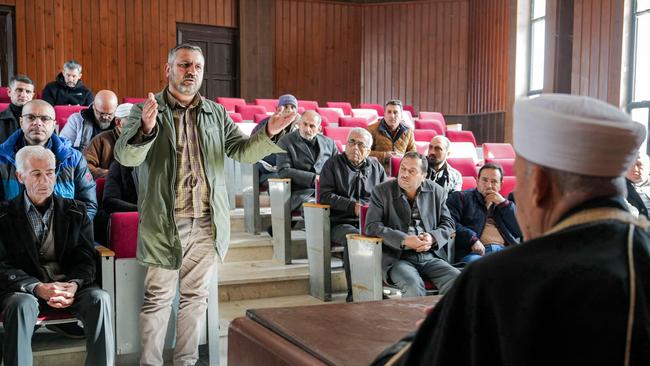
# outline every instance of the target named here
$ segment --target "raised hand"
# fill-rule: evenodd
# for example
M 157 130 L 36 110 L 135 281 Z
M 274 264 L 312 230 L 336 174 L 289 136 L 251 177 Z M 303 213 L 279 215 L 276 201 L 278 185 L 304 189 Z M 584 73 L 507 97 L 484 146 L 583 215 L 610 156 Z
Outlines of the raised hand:
M 154 128 L 156 123 L 156 119 L 158 112 L 158 104 L 153 93 L 150 92 L 145 102 L 144 102 L 141 119 L 142 119 L 142 130 L 144 134 L 150 134 Z
M 297 112 L 286 109 L 286 111 L 284 106 L 280 106 L 269 119 L 266 126 L 266 131 L 268 136 L 272 137 L 279 133 L 294 120 L 297 116 Z

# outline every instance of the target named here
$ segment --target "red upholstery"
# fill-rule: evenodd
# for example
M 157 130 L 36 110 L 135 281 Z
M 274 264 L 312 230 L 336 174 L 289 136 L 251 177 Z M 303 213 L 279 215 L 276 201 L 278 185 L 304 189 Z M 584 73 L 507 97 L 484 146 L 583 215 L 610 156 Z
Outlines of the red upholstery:
M 123 103 L 131 103 L 133 104 L 142 103 L 147 99 L 145 98 L 126 97 L 123 98 Z
M 414 122 L 415 130 L 432 130 L 436 131 L 438 135 L 444 135 L 446 130 L 446 126 L 441 121 L 437 120 L 429 120 L 419 119 Z
M 298 100 L 298 107 L 301 107 L 305 109 L 306 110 L 317 110 L 317 109 L 319 106 L 317 101 L 310 101 L 302 100 Z
M 303 107 L 300 107 L 300 105 L 297 109 L 297 113 L 300 115 L 301 115 L 307 110 Z
M 379 118 L 377 111 L 374 109 L 369 109 L 353 108 L 351 111 L 351 116 L 357 118 L 362 118 L 366 119 L 369 123 L 373 123 L 380 119 Z
M 115 253 L 115 258 L 135 258 L 137 245 L 138 225 L 138 212 L 117 212 L 111 214 L 109 226 L 109 237 L 108 242 L 110 247 Z
M 423 141 L 416 141 L 415 143 L 417 152 L 423 155 L 428 155 L 428 149 L 430 144 L 430 140 L 429 142 Z
M 355 117 L 340 117 L 339 120 L 339 126 L 342 127 L 356 127 L 367 128 L 368 124 L 369 123 L 367 119 L 363 118 Z
M 242 122 L 243 120 L 243 119 L 240 113 L 230 112 L 232 113 L 228 113 L 230 117 L 233 121 L 234 122 Z
M 96 194 L 98 205 L 100 205 L 100 207 L 103 200 L 104 185 L 105 187 L 106 178 L 100 177 L 95 180 L 96 186 Z
M 514 163 L 515 159 L 513 158 L 503 158 L 501 159 L 485 159 L 485 163 L 493 163 L 499 165 L 503 168 L 503 173 L 504 177 L 507 176 L 515 176 Z
M 257 98 L 259 99 L 255 99 L 255 105 L 262 106 L 264 106 L 268 112 L 274 112 L 278 107 L 278 99 L 261 99 Z
M 246 101 L 244 99 L 240 98 L 221 97 L 217 97 L 216 99 L 217 103 L 218 103 L 224 106 L 227 112 L 236 112 L 235 107 L 236 105 L 240 105 L 244 106 L 246 105 Z
M 475 147 L 477 145 L 476 140 L 474 136 L 472 131 L 463 131 L 447 130 L 446 133 L 447 138 L 452 142 L 470 142 L 474 144 Z
M 361 235 L 365 235 L 365 225 L 367 213 L 369 206 L 367 205 L 362 205 L 360 209 L 359 220 Z
M 327 101 L 326 106 L 332 108 L 340 108 L 342 109 L 345 116 L 350 116 L 352 111 L 352 107 L 350 103 L 348 102 L 328 102 Z
M 0 87 L 0 103 L 11 103 L 11 100 L 9 96 L 8 95 L 9 87 Z
M 446 124 L 444 117 L 440 112 L 431 112 L 421 111 L 419 114 L 419 119 L 426 120 L 436 120 L 441 122 L 444 124 Z
M 328 126 L 323 128 L 323 134 L 328 137 L 334 140 L 339 142 L 344 145 L 346 144 L 349 133 L 352 129 L 352 127 L 330 127 Z
M 270 116 L 265 113 L 255 113 L 254 116 L 253 120 L 255 123 L 259 123 L 268 117 Z
M 260 105 L 235 105 L 235 112 L 241 114 L 243 120 L 248 121 L 254 121 L 254 114 L 266 114 L 267 111 L 265 107 Z
M 383 117 L 384 113 L 384 109 L 382 105 L 378 104 L 366 103 L 360 103 L 359 106 L 359 108 L 371 109 L 375 109 L 380 117 Z
M 329 121 L 328 118 L 322 115 L 320 115 L 321 119 L 321 127 L 324 127 L 329 125 Z
M 70 312 L 66 309 L 58 309 L 48 308 L 44 311 L 38 313 L 36 324 L 38 325 L 55 324 L 77 322 L 77 318 Z M 4 317 L 0 315 L 0 327 L 4 322 Z
M 429 142 L 433 139 L 432 138 L 440 134 L 437 131 L 433 130 L 420 130 L 416 129 L 415 131 L 414 129 L 414 135 L 415 141 Z
M 484 155 L 484 159 L 505 158 L 515 158 L 516 156 L 515 152 L 511 144 L 505 143 L 484 143 L 483 146 Z
M 397 177 L 398 175 L 401 162 L 401 157 L 392 156 L 390 162 L 390 176 L 393 177 Z
M 343 153 L 344 151 L 343 145 L 340 141 L 336 140 L 335 143 L 336 146 L 340 153 Z
M 409 111 L 411 114 L 411 116 L 416 116 L 416 113 L 414 107 L 410 105 L 403 105 L 403 110 L 405 111 Z
M 9 107 L 10 103 L 0 103 L 0 112 L 4 111 L 5 110 Z
M 317 176 L 315 179 L 315 201 L 316 203 L 320 203 L 320 178 Z
M 55 110 L 56 121 L 59 127 L 59 132 L 63 129 L 66 123 L 69 116 L 80 111 L 88 108 L 87 106 L 75 105 L 57 105 L 53 107 Z
M 337 111 L 338 110 L 328 108 L 324 108 L 318 107 L 317 109 L 317 113 L 319 113 L 322 117 L 326 117 L 329 123 L 334 123 L 338 124 L 339 122 L 339 118 L 343 116 Z
M 507 197 L 510 193 L 516 189 L 516 177 L 512 176 L 504 176 L 500 193 L 503 197 Z
M 454 168 L 460 172 L 462 176 L 469 176 L 477 178 L 477 171 L 476 166 L 472 158 L 448 158 L 447 161 L 450 166 Z
M 462 179 L 462 190 L 466 190 L 475 188 L 477 186 L 477 182 L 476 178 L 469 176 L 463 176 Z

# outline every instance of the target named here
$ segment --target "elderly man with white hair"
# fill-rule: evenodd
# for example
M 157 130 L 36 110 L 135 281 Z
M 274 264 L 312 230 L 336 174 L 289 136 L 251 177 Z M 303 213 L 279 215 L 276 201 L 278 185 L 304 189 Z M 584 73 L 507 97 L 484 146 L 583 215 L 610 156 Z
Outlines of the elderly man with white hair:
M 345 153 L 331 157 L 322 168 L 320 180 L 320 202 L 331 206 L 330 220 L 331 224 L 331 241 L 344 246 L 344 266 L 348 292 L 346 301 L 352 302 L 352 294 L 348 252 L 346 235 L 352 233 L 359 233 L 359 216 L 361 206 L 369 203 L 372 191 L 376 185 L 386 180 L 387 177 L 382 165 L 377 159 L 369 157 L 370 149 L 372 145 L 372 135 L 364 128 L 353 128 L 349 133 L 347 139 Z
M 542 95 L 537 98 L 517 100 L 514 107 L 514 147 L 517 153 L 515 165 L 517 180 L 517 214 L 526 242 L 487 257 L 468 266 L 456 281 L 454 287 L 436 306 L 421 326 L 402 362 L 411 365 L 650 365 L 650 239 L 647 220 L 634 217 L 626 208 L 624 172 L 635 162 L 638 148 L 645 136 L 645 128 L 614 107 L 592 98 L 567 95 Z
M 22 147 L 16 155 L 16 175 L 25 188 L 23 193 L 11 200 L 0 205 L 0 307 L 4 320 L 3 365 L 32 365 L 31 340 L 39 310 L 67 309 L 84 324 L 87 349 L 86 365 L 114 365 L 114 345 L 111 315 L 111 302 L 108 293 L 94 285 L 97 256 L 94 246 L 92 225 L 83 202 L 54 195 L 56 176 L 55 154 L 40 145 Z

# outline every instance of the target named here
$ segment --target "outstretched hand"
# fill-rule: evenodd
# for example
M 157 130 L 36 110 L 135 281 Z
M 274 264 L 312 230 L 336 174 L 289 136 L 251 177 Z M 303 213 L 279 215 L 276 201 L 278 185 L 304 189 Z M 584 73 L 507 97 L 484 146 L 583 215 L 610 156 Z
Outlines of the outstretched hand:
M 158 112 L 158 104 L 153 93 L 150 92 L 145 102 L 144 102 L 141 119 L 142 119 L 142 130 L 144 134 L 150 134 L 154 128 L 156 123 L 156 119 Z
M 298 112 L 287 109 L 283 106 L 279 106 L 269 119 L 266 126 L 266 132 L 269 137 L 272 137 L 279 133 L 295 119 Z

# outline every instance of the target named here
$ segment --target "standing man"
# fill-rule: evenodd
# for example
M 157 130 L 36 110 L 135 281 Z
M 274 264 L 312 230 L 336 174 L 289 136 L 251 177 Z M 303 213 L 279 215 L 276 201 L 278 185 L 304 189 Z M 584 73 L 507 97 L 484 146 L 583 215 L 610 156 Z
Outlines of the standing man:
M 111 129 L 115 126 L 114 122 L 116 109 L 118 105 L 118 99 L 116 94 L 109 90 L 100 90 L 96 96 L 92 105 L 88 108 L 76 113 L 72 114 L 59 134 L 68 139 L 76 150 L 83 151 L 89 144 L 93 137 L 102 132 Z
M 552 94 L 516 101 L 514 108 L 514 147 L 517 153 L 515 167 L 518 185 L 516 191 L 517 217 L 527 241 L 523 244 L 487 257 L 468 266 L 457 280 L 452 291 L 438 303 L 420 328 L 402 364 L 415 365 L 646 365 L 650 364 L 650 239 L 647 220 L 635 217 L 626 210 L 624 173 L 634 162 L 638 149 L 646 134 L 644 126 L 631 120 L 630 116 L 610 105 L 587 97 Z M 462 345 L 462 352 L 450 345 Z
M 403 123 L 402 118 L 402 111 L 403 109 L 401 100 L 390 100 L 386 102 L 384 116 L 379 122 L 372 124 L 367 127 L 373 138 L 373 145 L 371 148 L 370 156 L 375 157 L 384 164 L 384 168 L 390 167 L 390 158 L 394 156 L 402 156 L 407 152 L 416 150 L 413 130 Z
M 225 155 L 251 164 L 267 154 L 282 152 L 270 139 L 295 118 L 295 112 L 285 113 L 279 108 L 263 130 L 246 138 L 228 116 L 223 107 L 201 96 L 198 92 L 203 81 L 204 57 L 199 46 L 180 44 L 169 52 L 166 68 L 167 88 L 155 95 L 150 92 L 146 101 L 133 107 L 131 115 L 114 149 L 116 160 L 126 166 L 138 166 L 139 202 L 140 219 L 137 258 L 146 268 L 144 302 L 140 313 L 141 365 L 163 365 L 162 354 L 171 305 L 180 281 L 180 300 L 174 361 L 174 365 L 194 365 L 198 358 L 198 344 L 205 322 L 209 280 L 218 256 L 221 260 L 225 258 L 230 238 L 229 209 L 223 167 Z
M 53 105 L 80 105 L 89 106 L 93 101 L 93 93 L 85 86 L 81 80 L 82 74 L 82 66 L 74 60 L 69 60 L 64 63 L 62 72 L 57 75 L 56 80 L 47 84 L 42 93 L 42 99 Z
M 25 104 L 33 99 L 34 93 L 34 83 L 30 78 L 24 75 L 16 75 L 10 78 L 8 94 L 10 98 L 11 103 L 5 111 L 0 112 L 0 143 L 4 142 L 11 134 L 20 128 L 20 124 L 19 121 L 22 114 L 22 109 Z
M 431 180 L 443 187 L 448 194 L 454 191 L 461 191 L 462 187 L 462 176 L 460 172 L 449 165 L 446 158 L 449 156 L 449 149 L 451 144 L 448 138 L 441 135 L 439 135 L 432 138 L 428 150 L 428 155 L 427 157 L 429 166 L 427 175 L 427 179 Z

